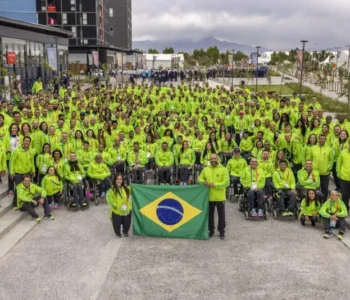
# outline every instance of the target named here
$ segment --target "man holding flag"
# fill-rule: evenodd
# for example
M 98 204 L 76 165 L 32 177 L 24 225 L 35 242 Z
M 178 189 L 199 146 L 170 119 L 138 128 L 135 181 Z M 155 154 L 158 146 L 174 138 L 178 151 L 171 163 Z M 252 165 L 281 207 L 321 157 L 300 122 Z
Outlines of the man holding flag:
M 218 230 L 220 234 L 220 238 L 223 239 L 225 238 L 225 208 L 224 204 L 226 199 L 226 189 L 229 185 L 230 181 L 229 176 L 227 169 L 218 163 L 218 158 L 217 154 L 211 154 L 210 159 L 210 166 L 204 168 L 202 172 L 199 177 L 199 183 L 204 185 L 210 188 L 209 197 L 209 238 L 213 237 L 215 228 L 214 222 L 214 218 L 215 208 L 216 206 L 218 213 Z

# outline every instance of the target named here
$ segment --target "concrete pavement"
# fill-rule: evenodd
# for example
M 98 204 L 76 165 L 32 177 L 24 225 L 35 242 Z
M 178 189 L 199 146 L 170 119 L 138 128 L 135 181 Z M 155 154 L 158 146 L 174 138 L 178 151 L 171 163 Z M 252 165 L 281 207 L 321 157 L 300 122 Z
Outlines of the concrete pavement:
M 348 271 L 350 266 L 349 249 L 336 239 L 324 240 L 321 224 L 317 224 L 317 228 L 303 227 L 295 220 L 245 221 L 236 204 L 227 203 L 227 238 L 223 242 L 216 235 L 211 241 L 201 241 L 136 237 L 117 239 L 114 234 L 108 218 L 108 208 L 106 204 L 90 207 L 88 211 L 68 212 L 63 208 L 55 213 L 56 221 L 46 221 L 37 226 L 8 253 L 0 261 L 0 300 L 81 299 L 133 299 L 137 300 L 214 299 L 293 299 L 306 298 L 311 300 L 334 297 L 338 299 L 348 299 L 350 275 Z

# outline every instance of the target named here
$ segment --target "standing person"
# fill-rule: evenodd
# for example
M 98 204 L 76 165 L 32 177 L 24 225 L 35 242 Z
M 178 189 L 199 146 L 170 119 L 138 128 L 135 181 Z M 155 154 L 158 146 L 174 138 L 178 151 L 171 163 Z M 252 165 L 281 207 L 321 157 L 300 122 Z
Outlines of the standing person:
M 322 134 L 319 137 L 319 141 L 318 145 L 313 146 L 310 153 L 312 164 L 314 169 L 318 171 L 320 175 L 320 181 L 321 191 L 324 196 L 323 201 L 326 201 L 328 197 L 329 179 L 329 175 L 332 169 L 334 161 L 334 152 L 332 148 L 326 145 L 326 136 Z
M 19 184 L 16 188 L 18 196 L 18 209 L 22 211 L 27 211 L 35 220 L 35 221 L 39 223 L 41 219 L 35 211 L 34 207 L 38 206 L 40 203 L 44 209 L 45 219 L 54 220 L 54 218 L 51 214 L 46 197 L 46 191 L 42 188 L 32 183 L 31 184 L 31 179 L 29 175 L 25 175 L 22 183 Z M 35 194 L 40 194 L 39 200 L 35 200 Z
M 130 228 L 131 222 L 131 214 L 132 204 L 130 198 L 130 193 L 129 188 L 124 185 L 123 175 L 119 173 L 113 178 L 112 187 L 108 191 L 106 197 L 107 201 L 111 208 L 110 211 L 110 216 L 114 230 L 114 231 L 118 238 L 121 238 L 121 226 L 123 226 L 123 233 L 124 237 L 128 237 L 128 232 Z
M 345 219 L 348 215 L 345 204 L 340 200 L 338 191 L 332 191 L 330 194 L 330 199 L 325 202 L 322 206 L 320 210 L 320 214 L 322 217 L 325 231 L 324 238 L 327 239 L 331 238 L 334 235 L 331 228 L 340 227 L 338 238 L 340 240 L 342 239 L 345 232 Z
M 340 180 L 340 183 L 342 195 L 342 199 L 345 204 L 347 208 L 347 211 L 349 211 L 350 186 L 350 139 L 348 142 L 349 147 L 348 148 L 341 151 L 339 155 L 338 159 L 336 163 L 336 172 Z
M 34 178 L 35 176 L 34 153 L 30 149 L 31 137 L 24 137 L 22 145 L 17 147 L 12 153 L 10 158 L 9 171 L 11 178 L 15 183 L 16 185 L 20 184 L 23 180 L 25 175 L 32 175 Z M 16 189 L 13 200 L 13 205 L 16 210 L 17 206 L 18 208 L 17 201 Z
M 43 84 L 41 80 L 41 77 L 39 76 L 34 83 L 32 89 L 32 94 L 34 95 L 38 94 L 42 89 L 43 91 Z
M 218 213 L 218 230 L 220 234 L 220 238 L 223 239 L 225 238 L 225 211 L 226 189 L 229 185 L 230 182 L 228 170 L 219 163 L 218 154 L 210 154 L 210 166 L 204 168 L 199 177 L 199 183 L 204 185 L 210 188 L 209 201 L 209 238 L 213 237 L 215 228 L 214 222 L 214 218 L 215 208 L 216 206 Z
M 63 191 L 63 186 L 61 178 L 54 167 L 50 166 L 47 170 L 46 174 L 43 178 L 41 182 L 41 187 L 45 190 L 47 194 L 47 198 L 50 211 L 54 209 L 59 209 L 59 201 Z

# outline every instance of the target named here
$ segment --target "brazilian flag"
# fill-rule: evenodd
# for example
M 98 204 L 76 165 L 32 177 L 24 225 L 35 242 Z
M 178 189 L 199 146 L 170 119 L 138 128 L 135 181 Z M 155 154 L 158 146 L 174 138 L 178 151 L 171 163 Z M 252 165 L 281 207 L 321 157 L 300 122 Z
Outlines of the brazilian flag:
M 208 220 L 209 190 L 207 187 L 199 185 L 189 186 L 160 186 L 138 185 L 134 184 L 132 188 L 133 214 L 133 233 L 136 235 L 171 238 L 197 239 L 203 240 L 208 239 Z

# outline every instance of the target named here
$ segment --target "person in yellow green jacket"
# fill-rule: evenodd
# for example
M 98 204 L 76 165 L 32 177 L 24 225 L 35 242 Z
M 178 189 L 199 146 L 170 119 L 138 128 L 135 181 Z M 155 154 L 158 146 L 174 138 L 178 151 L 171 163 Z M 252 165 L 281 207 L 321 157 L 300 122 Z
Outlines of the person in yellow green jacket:
M 348 142 L 348 148 L 341 151 L 338 157 L 338 159 L 336 163 L 336 168 L 337 174 L 340 180 L 341 189 L 342 193 L 342 199 L 346 206 L 348 211 L 349 211 L 350 188 L 350 139 Z
M 41 185 L 41 181 L 46 174 L 49 167 L 53 165 L 53 159 L 51 153 L 51 149 L 50 144 L 46 143 L 45 143 L 42 148 L 42 153 L 37 156 L 36 159 L 36 166 L 38 170 L 38 177 L 39 185 Z
M 225 135 L 225 139 L 219 141 L 220 151 L 221 156 L 222 154 L 223 162 L 226 164 L 231 157 L 232 159 L 232 155 L 233 151 L 237 146 L 237 145 L 231 134 L 232 133 L 227 132 Z
M 63 191 L 63 186 L 61 178 L 58 174 L 56 170 L 53 166 L 49 166 L 47 170 L 47 174 L 44 177 L 41 182 L 41 187 L 46 191 L 47 195 L 48 204 L 51 212 L 54 209 L 59 209 L 59 201 Z
M 242 172 L 240 176 L 240 180 L 244 188 L 248 191 L 247 194 L 249 207 L 248 208 L 251 213 L 251 217 L 263 217 L 264 199 L 265 176 L 264 170 L 258 168 L 258 160 L 254 157 L 250 159 L 250 166 L 245 168 Z
M 171 184 L 170 183 L 171 170 L 174 164 L 174 155 L 171 150 L 168 149 L 168 145 L 165 141 L 162 144 L 162 149 L 157 151 L 155 157 L 155 163 L 158 169 L 159 181 L 161 185 L 167 184 Z
M 119 238 L 121 238 L 121 226 L 122 228 L 123 236 L 128 238 L 128 233 L 130 228 L 131 222 L 131 217 L 132 203 L 130 197 L 130 192 L 128 187 L 124 185 L 123 174 L 117 174 L 112 181 L 112 187 L 108 191 L 106 196 L 107 202 L 110 207 L 110 216 L 115 234 Z
M 225 211 L 226 189 L 229 185 L 230 181 L 229 178 L 229 174 L 226 168 L 219 164 L 219 159 L 217 154 L 213 153 L 210 156 L 210 166 L 205 167 L 202 171 L 198 179 L 199 183 L 209 187 L 209 238 L 213 237 L 215 228 L 214 222 L 214 218 L 215 208 L 216 206 L 218 213 L 218 230 L 220 234 L 220 238 L 223 239 L 225 238 Z
M 262 159 L 258 160 L 259 168 L 263 170 L 265 175 L 265 196 L 271 199 L 272 199 L 273 195 L 273 186 L 272 177 L 275 170 L 274 166 L 273 159 L 271 156 L 271 152 L 267 150 L 263 150 L 262 155 Z
M 236 199 L 240 193 L 240 191 L 238 187 L 238 184 L 240 184 L 240 177 L 241 173 L 247 166 L 247 162 L 242 156 L 241 158 L 241 153 L 240 148 L 236 147 L 233 152 L 233 156 L 228 162 L 226 166 L 230 176 L 231 183 L 233 186 L 235 197 Z
M 295 191 L 296 185 L 294 175 L 291 169 L 287 167 L 287 160 L 279 160 L 279 168 L 274 172 L 272 177 L 274 186 L 277 190 L 279 209 L 283 216 L 293 216 L 295 211 L 296 205 L 296 189 Z M 285 199 L 288 198 L 288 208 L 285 207 Z
M 60 150 L 55 150 L 52 152 L 53 160 L 53 165 L 60 177 L 63 178 L 64 176 L 64 170 L 65 162 L 62 158 L 62 154 Z
M 9 173 L 11 178 L 15 183 L 16 185 L 20 184 L 23 180 L 24 176 L 30 174 L 35 176 L 34 153 L 30 149 L 31 138 L 26 136 L 23 140 L 22 146 L 17 146 L 11 154 L 9 165 Z M 13 205 L 16 209 L 17 205 L 17 200 L 16 189 L 15 191 L 13 201 Z
M 32 89 L 32 94 L 35 95 L 39 93 L 39 92 L 43 90 L 43 84 L 41 80 L 41 76 L 37 77 L 37 79 L 34 83 Z
M 319 217 L 319 211 L 321 207 L 321 205 L 316 194 L 316 190 L 312 189 L 308 189 L 306 193 L 306 197 L 302 200 L 301 204 L 300 219 L 301 225 L 304 226 L 306 221 L 311 221 L 311 224 L 314 228 L 317 221 L 318 223 Z
M 135 183 L 142 184 L 143 182 L 143 175 L 145 166 L 148 162 L 148 160 L 147 155 L 145 151 L 141 150 L 138 142 L 134 142 L 133 145 L 133 151 L 129 152 L 128 155 L 127 162 L 131 169 L 133 177 L 133 182 Z
M 186 140 L 184 141 L 183 142 L 182 147 L 178 154 L 177 160 L 177 164 L 179 168 L 180 178 L 180 185 L 187 185 L 189 178 L 190 172 L 193 167 L 195 163 L 196 158 L 193 149 L 189 148 L 189 144 L 187 140 Z
M 339 227 L 340 228 L 338 236 L 338 239 L 342 239 L 344 235 L 345 231 L 345 219 L 348 215 L 347 209 L 343 201 L 340 200 L 339 193 L 336 191 L 332 191 L 330 194 L 330 198 L 323 204 L 319 212 L 322 218 L 325 231 L 324 238 L 329 239 L 334 235 L 331 228 Z
M 83 208 L 88 206 L 85 196 L 84 198 L 84 189 L 83 180 L 85 177 L 85 171 L 82 165 L 78 163 L 78 161 L 75 153 L 70 153 L 70 160 L 65 164 L 64 173 L 64 179 L 72 186 L 73 196 L 73 201 L 71 204 L 72 207 L 78 207 L 80 204 Z
M 103 161 L 102 155 L 98 153 L 95 157 L 95 160 L 90 163 L 88 167 L 87 173 L 88 177 L 94 180 L 97 180 L 99 185 L 99 190 L 100 196 L 101 198 L 105 198 L 106 192 L 110 187 L 110 182 L 109 178 L 111 174 L 111 173 L 108 167 Z
M 251 156 L 251 153 L 253 149 L 253 138 L 249 136 L 249 135 L 248 131 L 244 131 L 243 136 L 243 137 L 240 142 L 239 146 L 241 150 L 242 154 L 243 157 L 247 159 Z
M 321 191 L 324 196 L 324 200 L 325 202 L 328 196 L 329 178 L 329 174 L 332 169 L 334 161 L 334 150 L 330 147 L 326 145 L 326 136 L 322 134 L 319 137 L 319 143 L 311 148 L 310 158 L 313 164 L 313 168 L 318 171 L 320 175 L 320 179 Z
M 97 153 L 95 154 L 101 154 L 103 159 L 103 161 L 106 165 L 110 167 L 113 166 L 114 161 L 113 161 L 109 152 L 105 149 L 103 144 L 99 144 Z
M 54 218 L 51 214 L 46 197 L 46 191 L 42 188 L 32 183 L 29 175 L 25 175 L 23 178 L 23 182 L 17 185 L 16 187 L 18 199 L 18 209 L 22 211 L 26 211 L 33 217 L 37 223 L 41 222 L 41 219 L 34 209 L 36 207 L 40 204 L 44 207 L 44 218 L 50 220 L 54 220 Z M 34 196 L 37 194 L 41 194 L 38 198 Z
M 323 200 L 324 196 L 320 190 L 320 176 L 318 171 L 313 169 L 312 162 L 311 160 L 307 160 L 305 163 L 305 168 L 302 169 L 298 171 L 297 175 L 298 181 L 298 183 L 303 190 L 304 195 L 306 191 L 307 190 L 312 189 L 316 191 L 317 198 L 322 202 L 323 202 Z
M 84 140 L 83 147 L 81 150 L 79 150 L 77 154 L 78 162 L 83 166 L 84 170 L 87 170 L 88 165 L 93 161 L 95 153 L 92 153 L 89 149 L 89 142 L 85 141 Z
M 111 160 L 113 163 L 116 170 L 116 173 L 120 173 L 124 174 L 125 172 L 125 164 L 127 157 L 127 153 L 124 147 L 120 143 L 120 139 L 118 138 L 117 137 L 114 141 L 114 142 L 113 146 L 108 149 L 108 153 L 110 154 Z

